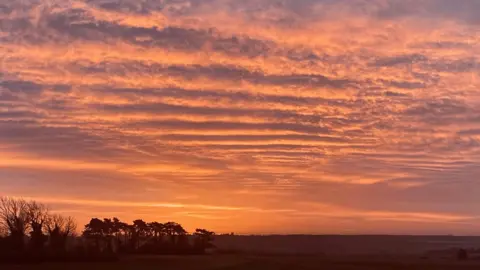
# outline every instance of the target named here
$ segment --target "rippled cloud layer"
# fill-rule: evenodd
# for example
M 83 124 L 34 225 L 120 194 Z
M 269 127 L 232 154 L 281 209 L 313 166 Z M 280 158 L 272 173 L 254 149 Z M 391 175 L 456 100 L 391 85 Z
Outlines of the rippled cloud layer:
M 222 0 L 25 0 L 0 3 L 0 194 L 39 199 L 51 203 L 61 211 L 76 215 L 82 223 L 92 213 L 99 216 L 118 216 L 127 220 L 137 216 L 147 219 L 175 219 L 190 228 L 201 225 L 224 232 L 265 233 L 476 233 L 480 185 L 476 178 L 480 171 L 480 68 L 479 1 L 471 0 L 458 2 L 443 0 L 402 1 L 398 0 L 250 0 L 244 1 Z

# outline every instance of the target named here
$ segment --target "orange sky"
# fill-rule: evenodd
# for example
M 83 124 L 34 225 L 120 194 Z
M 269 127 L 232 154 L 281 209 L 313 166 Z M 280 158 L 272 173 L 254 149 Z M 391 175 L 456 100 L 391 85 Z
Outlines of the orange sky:
M 118 217 L 126 222 L 135 219 L 181 222 L 189 230 L 204 227 L 221 232 L 253 233 L 310 233 L 479 234 L 480 188 L 477 178 L 480 172 L 480 96 L 479 85 L 480 25 L 478 1 L 422 0 L 249 0 L 245 1 L 225 0 L 33 0 L 11 1 L 0 6 L 0 194 L 35 199 L 49 204 L 53 210 L 76 217 L 81 226 L 91 217 Z

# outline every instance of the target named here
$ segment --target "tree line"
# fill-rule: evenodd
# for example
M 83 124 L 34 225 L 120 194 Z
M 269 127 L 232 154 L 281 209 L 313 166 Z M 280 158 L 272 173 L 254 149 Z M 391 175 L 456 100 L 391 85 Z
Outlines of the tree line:
M 85 225 L 81 234 L 77 236 L 77 226 L 74 218 L 53 213 L 46 205 L 39 202 L 7 197 L 0 197 L 0 259 L 17 257 L 56 258 L 68 256 L 95 257 L 106 255 L 112 256 L 120 253 L 149 254 L 203 254 L 209 248 L 213 247 L 212 241 L 215 233 L 204 229 L 197 229 L 190 234 L 179 224 L 175 222 L 146 222 L 141 219 L 136 220 L 129 224 L 121 221 L 117 218 L 93 218 Z
M 76 228 L 75 220 L 71 217 L 67 217 L 51 213 L 45 205 L 34 201 L 26 201 L 22 199 L 17 199 L 5 197 L 0 197 L 0 226 L 3 237 L 0 239 L 1 247 L 6 249 L 10 252 L 19 252 L 28 251 L 33 253 L 44 252 L 47 244 L 49 249 L 53 251 L 62 251 L 66 249 L 67 239 L 75 234 Z
M 215 233 L 204 229 L 197 229 L 191 235 L 179 224 L 175 222 L 168 222 L 164 223 L 154 222 L 146 222 L 141 219 L 136 220 L 131 224 L 125 223 L 116 218 L 111 219 L 107 218 L 102 219 L 92 218 L 85 228 L 82 235 L 95 250 L 110 252 L 164 254 L 192 254 L 204 253 L 206 249 L 213 247 L 212 241 Z

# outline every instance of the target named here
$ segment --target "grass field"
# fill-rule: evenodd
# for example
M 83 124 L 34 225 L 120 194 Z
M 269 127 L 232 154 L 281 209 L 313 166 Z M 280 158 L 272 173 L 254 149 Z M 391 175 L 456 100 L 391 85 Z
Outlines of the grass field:
M 10 269 L 25 270 L 29 269 L 46 270 L 110 270 L 144 270 L 151 269 L 174 270 L 270 270 L 299 270 L 306 269 L 345 270 L 362 269 L 366 270 L 395 269 L 416 269 L 420 270 L 439 269 L 449 269 L 453 270 L 472 269 L 480 269 L 480 261 L 473 261 L 459 262 L 451 260 L 434 260 L 410 258 L 379 258 L 372 257 L 366 258 L 343 258 L 337 257 L 333 258 L 323 258 L 303 256 L 244 256 L 220 255 L 218 256 L 197 256 L 185 257 L 163 256 L 145 256 L 124 258 L 117 262 L 103 263 L 50 264 L 28 265 L 0 265 L 0 269 Z

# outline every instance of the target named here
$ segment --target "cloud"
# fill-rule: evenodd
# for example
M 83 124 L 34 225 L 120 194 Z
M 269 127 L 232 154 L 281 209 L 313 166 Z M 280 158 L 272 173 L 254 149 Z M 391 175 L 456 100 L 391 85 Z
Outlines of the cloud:
M 89 134 L 83 132 L 76 128 L 44 127 L 30 122 L 12 122 L 3 122 L 0 126 L 0 143 L 4 145 L 9 145 L 11 148 L 21 152 L 32 152 L 38 155 L 65 157 L 69 156 L 77 158 L 98 157 L 101 152 L 108 148 L 102 138 Z M 111 155 L 120 154 L 112 148 L 113 152 L 105 151 Z M 20 116 L 16 115 L 10 115 L 10 117 L 14 116 Z
M 38 93 L 42 91 L 42 86 L 38 84 L 32 82 L 26 81 L 11 81 L 5 80 L 0 83 L 0 87 L 6 88 L 7 89 L 11 91 L 17 92 L 34 93 Z
M 430 64 L 430 68 L 432 68 L 440 72 L 453 72 L 451 73 L 460 72 L 475 72 L 479 69 L 479 65 L 478 61 L 474 58 L 466 58 L 466 59 L 444 60 L 439 60 Z
M 458 132 L 459 135 L 480 135 L 480 129 L 471 129 L 467 130 L 463 130 Z
M 250 57 L 256 57 L 267 53 L 269 49 L 269 45 L 265 42 L 247 37 L 237 36 L 223 36 L 213 29 L 203 30 L 182 28 L 178 27 L 150 28 L 120 25 L 113 22 L 101 21 L 96 21 L 86 12 L 73 12 L 67 11 L 62 13 L 53 14 L 46 18 L 48 27 L 56 31 L 59 35 L 66 36 L 78 40 L 103 41 L 121 41 L 148 48 L 153 47 L 158 47 L 176 50 L 183 50 L 192 51 L 205 49 L 234 55 L 238 54 Z
M 428 60 L 425 56 L 418 54 L 415 54 L 411 55 L 402 55 L 394 57 L 386 57 L 375 60 L 372 64 L 373 65 L 379 67 L 389 67 L 398 65 L 402 65 L 413 64 L 419 62 L 423 62 L 427 60 Z
M 318 233 L 325 232 L 316 225 L 320 220 L 342 231 L 349 229 L 344 221 L 350 218 L 359 224 L 359 232 L 369 232 L 383 225 L 388 232 L 414 232 L 421 222 L 438 231 L 449 233 L 453 230 L 477 232 L 461 224 L 477 217 L 478 189 L 475 178 L 479 171 L 479 111 L 476 18 L 476 2 L 431 1 L 263 0 L 145 1 L 119 0 L 11 1 L 0 4 L 0 176 L 0 189 L 7 193 L 45 199 L 67 211 L 94 213 L 119 213 L 128 219 L 132 217 L 120 209 L 130 206 L 147 218 L 173 216 L 193 227 L 201 221 L 228 231 L 257 231 L 281 221 L 288 232 L 295 232 L 298 222 Z M 194 196 L 179 203 L 175 199 L 187 191 Z M 211 219 L 218 211 L 232 219 Z M 310 204 L 323 205 L 325 212 Z
M 388 83 L 390 85 L 397 88 L 404 89 L 413 89 L 424 88 L 425 86 L 425 84 L 421 82 L 407 81 L 392 81 Z
M 397 92 L 390 91 L 386 91 L 384 94 L 387 96 L 392 97 L 405 97 L 409 95 Z
M 289 131 L 302 133 L 319 134 L 328 134 L 330 129 L 313 125 L 290 123 L 247 123 L 235 122 L 213 121 L 200 122 L 198 121 L 178 121 L 168 120 L 166 121 L 151 121 L 137 122 L 130 124 L 131 128 L 174 130 L 194 130 L 204 132 L 211 130 L 216 131 L 235 131 L 239 132 L 243 130 L 252 132 L 256 130 L 260 131 L 264 130 L 279 131 Z
M 308 85 L 312 87 L 329 87 L 339 89 L 354 85 L 354 81 L 342 79 L 333 79 L 320 75 L 299 74 L 285 75 L 268 75 L 235 67 L 221 66 L 220 65 L 206 66 L 195 65 L 179 66 L 146 65 L 142 63 L 123 63 L 120 65 L 116 65 L 108 63 L 102 63 L 82 66 L 83 63 L 73 63 L 72 67 L 88 74 L 97 74 L 101 72 L 111 72 L 117 74 L 126 74 L 130 72 L 135 73 L 159 74 L 170 77 L 179 77 L 191 80 L 206 77 L 216 80 L 227 80 L 236 82 L 245 81 L 253 84 L 260 85 L 285 86 Z

